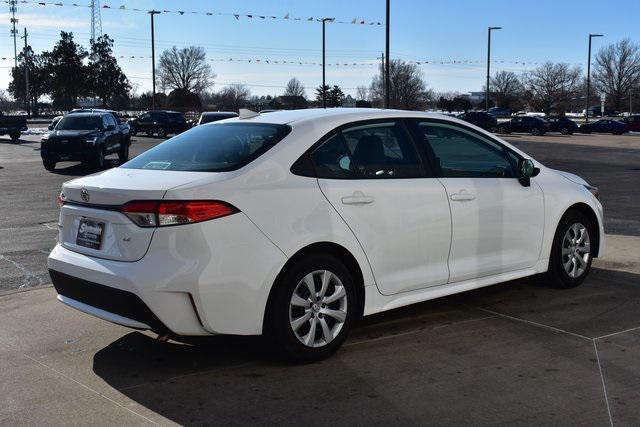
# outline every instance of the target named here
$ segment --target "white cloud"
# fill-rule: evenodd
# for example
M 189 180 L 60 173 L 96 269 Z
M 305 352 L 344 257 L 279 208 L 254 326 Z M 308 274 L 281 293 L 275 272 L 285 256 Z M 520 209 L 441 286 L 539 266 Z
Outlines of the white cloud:
M 64 17 L 35 13 L 20 13 L 18 17 L 19 21 L 18 27 L 25 27 L 31 29 L 53 29 L 58 30 L 81 29 L 79 28 L 85 29 L 89 27 L 89 18 L 84 19 Z M 0 13 L 0 22 L 8 22 L 12 16 L 8 13 Z

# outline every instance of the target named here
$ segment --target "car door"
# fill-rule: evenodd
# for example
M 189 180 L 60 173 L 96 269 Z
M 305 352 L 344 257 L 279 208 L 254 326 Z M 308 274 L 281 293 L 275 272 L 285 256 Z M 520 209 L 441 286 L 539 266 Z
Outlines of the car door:
M 451 220 L 447 196 L 443 186 L 423 164 L 402 122 L 394 120 L 353 123 L 329 134 L 313 152 L 312 157 L 317 173 L 320 189 L 333 207 L 351 229 L 367 256 L 380 292 L 389 295 L 447 283 L 449 274 L 447 263 L 451 233 Z
M 512 132 L 522 132 L 522 123 L 523 119 L 520 117 L 516 117 L 518 118 L 513 118 L 510 123 L 511 131 Z
M 136 126 L 138 132 L 145 132 L 152 129 L 152 124 L 151 113 L 145 113 L 140 116 L 139 117 L 137 121 Z
M 113 118 L 109 115 L 102 115 L 102 125 L 104 134 L 104 138 L 105 148 L 107 153 L 114 151 L 114 146 L 117 145 L 117 136 L 116 134 L 117 130 L 114 123 Z
M 533 267 L 539 259 L 544 225 L 544 208 L 543 193 L 533 179 L 531 186 L 523 186 L 516 177 L 515 171 L 519 156 L 496 140 L 462 125 L 431 120 L 415 121 L 413 126 L 417 142 L 428 145 L 439 180 L 445 187 L 449 201 L 452 219 L 452 239 L 449 259 L 450 283 Z

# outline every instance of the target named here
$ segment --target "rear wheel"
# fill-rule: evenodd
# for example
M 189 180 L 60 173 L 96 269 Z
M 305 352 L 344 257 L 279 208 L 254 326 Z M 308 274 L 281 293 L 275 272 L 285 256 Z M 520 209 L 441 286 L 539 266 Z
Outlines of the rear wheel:
M 497 128 L 497 132 L 500 134 L 506 134 L 508 133 L 505 127 L 504 126 L 500 126 Z
M 167 134 L 167 130 L 166 129 L 161 127 L 157 129 L 157 133 L 158 137 L 162 138 L 166 138 Z
M 53 171 L 55 168 L 57 162 L 54 159 L 46 158 L 44 159 L 43 160 L 43 164 L 44 168 L 48 171 Z
M 538 128 L 534 127 L 531 131 L 531 134 L 535 136 L 541 135 L 541 130 Z
M 8 135 L 10 135 L 10 137 L 13 142 L 18 142 L 20 138 L 20 132 L 12 132 Z
M 565 127 L 563 127 L 560 131 L 561 134 L 564 135 L 569 135 L 570 133 L 569 129 Z
M 334 256 L 317 254 L 308 256 L 287 270 L 275 285 L 269 308 L 265 332 L 275 345 L 277 350 L 288 360 L 299 363 L 303 363 L 321 360 L 333 354 L 343 343 L 356 317 L 357 307 L 356 292 L 352 273 Z
M 590 270 L 592 261 L 592 246 L 595 236 L 594 226 L 585 215 L 577 211 L 569 211 L 561 220 L 554 237 L 549 263 L 549 267 L 546 277 L 551 285 L 558 288 L 570 288 L 578 286 L 584 281 Z

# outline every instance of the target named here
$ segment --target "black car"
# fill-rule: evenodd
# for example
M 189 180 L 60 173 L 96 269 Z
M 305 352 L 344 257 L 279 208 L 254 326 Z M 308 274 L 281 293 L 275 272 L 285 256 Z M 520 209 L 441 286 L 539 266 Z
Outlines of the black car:
M 486 112 L 491 115 L 495 117 L 507 117 L 511 116 L 512 113 L 510 109 L 506 108 L 498 107 L 492 107 Z
M 120 130 L 127 140 L 130 140 L 131 135 L 130 130 L 130 126 L 117 112 L 113 110 L 101 109 L 81 109 L 75 109 L 66 114 L 72 114 L 92 112 L 103 113 L 107 113 L 112 114 L 116 121 Z M 52 130 L 51 126 L 48 130 Z M 54 123 L 51 124 L 55 127 Z
M 456 117 L 460 119 L 473 124 L 479 127 L 488 131 L 494 131 L 497 127 L 498 123 L 496 118 L 492 115 L 488 113 L 484 112 L 464 112 Z
M 549 116 L 545 118 L 549 126 L 548 132 L 559 132 L 564 135 L 571 135 L 577 131 L 578 131 L 578 125 L 573 121 L 564 116 Z
M 238 114 L 234 112 L 216 112 L 202 112 L 196 125 L 201 125 L 207 123 L 213 122 L 230 118 L 238 117 Z
M 21 132 L 27 130 L 27 116 L 13 116 L 5 115 L 0 111 L 0 136 L 8 134 L 13 142 L 18 142 L 20 138 Z
M 131 135 L 135 135 L 143 132 L 150 136 L 156 135 L 163 138 L 170 134 L 178 134 L 190 128 L 183 113 L 171 111 L 151 111 L 142 114 L 138 118 L 130 120 L 129 124 L 131 128 Z
M 105 156 L 110 154 L 117 153 L 121 163 L 127 161 L 129 154 L 129 141 L 122 133 L 113 115 L 109 113 L 97 113 L 75 113 L 64 116 L 50 133 L 41 139 L 41 155 L 45 169 L 50 170 L 55 169 L 56 163 L 60 161 L 80 161 L 88 163 L 97 168 L 103 168 Z
M 525 133 L 529 133 L 533 135 L 542 135 L 549 131 L 550 127 L 549 123 L 538 117 L 520 116 L 512 119 L 506 122 L 500 123 L 498 126 L 497 132 L 502 134 L 516 132 Z
M 579 128 L 580 133 L 609 133 L 613 134 L 618 135 L 628 132 L 628 128 L 626 124 L 622 122 L 616 120 L 606 119 L 602 119 L 595 122 L 582 124 Z

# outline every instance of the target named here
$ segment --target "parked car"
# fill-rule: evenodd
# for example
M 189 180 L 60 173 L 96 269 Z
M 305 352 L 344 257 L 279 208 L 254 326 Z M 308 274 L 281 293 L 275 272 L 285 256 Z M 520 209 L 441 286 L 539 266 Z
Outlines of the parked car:
M 638 132 L 640 132 L 640 115 L 629 115 L 620 121 L 626 124 L 629 131 Z
M 479 127 L 488 131 L 494 131 L 497 127 L 498 123 L 496 118 L 490 114 L 485 112 L 479 112 L 469 111 L 456 116 L 460 119 L 473 124 Z
M 142 114 L 137 118 L 129 121 L 131 128 L 131 135 L 135 135 L 143 132 L 150 136 L 156 135 L 163 138 L 170 134 L 178 134 L 185 131 L 189 128 L 186 121 L 184 114 L 172 111 L 151 111 Z
M 93 113 L 79 112 L 72 114 L 68 114 L 59 121 L 54 129 L 41 139 L 41 156 L 45 170 L 54 170 L 58 161 L 81 161 L 101 169 L 104 165 L 105 156 L 116 152 L 121 163 L 127 161 L 129 154 L 129 141 L 119 128 L 117 122 L 111 113 Z
M 75 109 L 67 114 L 71 114 L 87 112 L 108 113 L 112 115 L 116 121 L 119 129 L 122 134 L 127 141 L 130 142 L 131 135 L 131 131 L 129 123 L 119 115 L 116 111 L 112 110 L 102 109 Z
M 549 123 L 548 132 L 559 132 L 564 135 L 571 135 L 577 131 L 578 131 L 578 126 L 575 122 L 564 116 L 549 116 L 544 119 Z
M 238 117 L 238 114 L 234 112 L 216 112 L 202 112 L 196 125 L 201 125 L 207 123 L 213 122 L 230 118 Z
M 510 121 L 499 123 L 497 132 L 501 134 L 515 133 L 529 133 L 533 135 L 543 135 L 550 129 L 551 125 L 539 117 L 523 116 L 519 116 L 511 119 Z
M 566 289 L 581 284 L 589 272 L 593 258 L 599 256 L 604 235 L 602 206 L 596 196 L 597 190 L 577 176 L 548 168 L 505 141 L 456 119 L 422 112 L 361 109 L 308 109 L 259 114 L 242 112 L 239 118 L 194 128 L 145 152 L 121 166 L 65 183 L 59 196 L 61 207 L 58 243 L 47 259 L 51 278 L 62 303 L 114 323 L 173 337 L 216 334 L 267 335 L 286 357 L 302 363 L 326 358 L 341 346 L 358 317 L 530 275 L 544 274 L 545 283 Z
M 496 117 L 507 117 L 511 116 L 511 110 L 507 108 L 495 107 L 491 108 L 487 111 L 487 112 L 493 116 Z
M 580 125 L 579 130 L 582 133 L 609 133 L 613 134 L 618 135 L 628 132 L 628 128 L 626 124 L 620 121 L 609 119 L 602 119 L 591 123 L 587 123 Z
M 27 130 L 27 117 L 24 115 L 6 115 L 0 111 L 0 136 L 8 134 L 13 142 L 19 141 L 21 133 L 22 132 Z
M 615 110 L 608 108 L 605 107 L 604 112 L 604 114 L 600 105 L 596 105 L 598 106 L 593 106 L 589 108 L 589 117 L 614 117 L 619 115 L 619 112 Z M 583 112 L 583 116 L 585 112 L 585 110 L 584 109 Z

